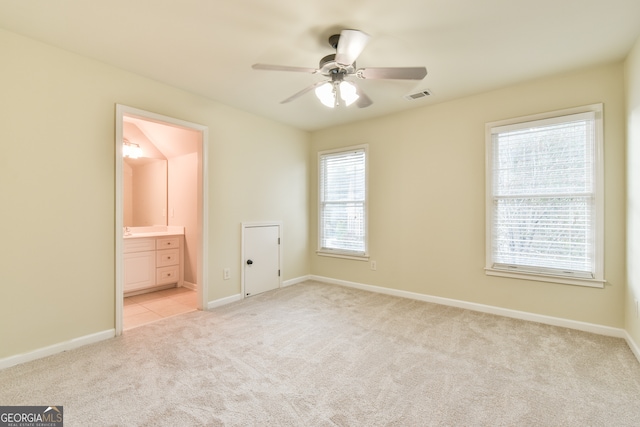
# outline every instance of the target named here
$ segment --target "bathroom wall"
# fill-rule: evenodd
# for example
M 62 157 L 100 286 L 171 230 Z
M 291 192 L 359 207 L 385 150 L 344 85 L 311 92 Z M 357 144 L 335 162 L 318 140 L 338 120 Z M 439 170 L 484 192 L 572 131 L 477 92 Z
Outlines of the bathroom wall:
M 134 226 L 133 219 L 133 168 L 127 163 L 123 161 L 123 226 Z
M 197 213 L 198 199 L 198 152 L 168 159 L 169 178 L 168 183 L 168 225 L 185 226 L 184 266 L 184 280 L 192 284 L 197 284 L 197 267 L 198 233 Z

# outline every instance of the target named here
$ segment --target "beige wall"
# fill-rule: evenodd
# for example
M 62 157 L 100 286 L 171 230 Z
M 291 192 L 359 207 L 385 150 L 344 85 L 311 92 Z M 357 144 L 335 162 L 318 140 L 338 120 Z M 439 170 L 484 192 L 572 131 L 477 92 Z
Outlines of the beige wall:
M 625 308 L 626 316 L 625 328 L 638 346 L 640 346 L 640 320 L 636 314 L 636 301 L 640 299 L 640 39 L 638 39 L 626 62 L 627 118 L 627 216 L 627 261 L 628 289 Z
M 369 144 L 370 255 L 377 263 L 377 271 L 370 271 L 369 263 L 311 255 L 311 274 L 360 283 L 455 299 L 621 328 L 624 324 L 623 301 L 625 294 L 625 236 L 624 155 L 625 149 L 623 68 L 621 63 L 542 79 L 492 92 L 413 110 L 403 113 L 313 133 L 310 160 L 312 169 L 310 234 L 312 251 L 317 245 L 317 206 L 316 157 L 319 150 L 365 143 Z M 486 276 L 483 271 L 485 259 L 485 123 L 499 120 L 600 102 L 604 103 L 606 216 L 605 265 L 606 287 L 600 289 Z
M 3 65 L 0 69 L 0 138 L 3 150 L 0 160 L 0 194 L 2 198 L 2 281 L 0 291 L 0 359 L 114 328 L 115 107 L 118 103 L 208 126 L 209 250 L 209 301 L 240 293 L 240 222 L 283 221 L 284 281 L 311 274 L 628 329 L 636 341 L 640 342 L 640 327 L 632 315 L 632 300 L 640 294 L 640 275 L 632 262 L 640 247 L 640 215 L 634 207 L 640 202 L 640 181 L 632 171 L 639 170 L 640 152 L 636 144 L 640 130 L 640 42 L 626 63 L 628 94 L 629 282 L 628 293 L 625 289 L 625 116 L 623 64 L 615 64 L 547 78 L 496 91 L 377 119 L 308 134 L 103 64 L 0 30 Z M 598 289 L 484 276 L 484 126 L 485 122 L 598 102 L 605 103 L 606 287 Z M 370 145 L 370 253 L 379 270 L 371 272 L 368 263 L 316 256 L 317 205 L 316 156 L 318 150 L 365 143 Z M 231 268 L 232 280 L 222 280 L 222 268 Z
M 281 220 L 284 224 L 284 280 L 308 274 L 308 134 L 71 53 L 0 30 L 0 49 L 2 53 L 0 111 L 0 140 L 3 146 L 0 161 L 0 192 L 3 207 L 0 224 L 2 237 L 0 299 L 0 359 L 114 328 L 115 144 L 115 107 L 117 103 L 208 126 L 209 130 L 209 237 L 209 300 L 240 294 L 240 222 L 245 221 Z M 223 267 L 231 268 L 232 279 L 222 281 Z
M 198 240 L 199 234 L 197 218 L 198 194 L 198 153 L 192 153 L 168 159 L 168 225 L 183 226 L 185 230 L 184 261 L 184 280 L 193 284 L 197 284 L 197 268 Z

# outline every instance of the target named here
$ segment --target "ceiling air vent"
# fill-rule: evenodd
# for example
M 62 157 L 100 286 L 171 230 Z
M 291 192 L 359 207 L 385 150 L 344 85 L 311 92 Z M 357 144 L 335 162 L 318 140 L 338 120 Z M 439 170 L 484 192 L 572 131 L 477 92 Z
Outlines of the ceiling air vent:
M 410 100 L 414 100 L 422 98 L 431 95 L 431 91 L 428 89 L 426 89 L 419 92 L 411 94 L 405 95 L 404 99 Z

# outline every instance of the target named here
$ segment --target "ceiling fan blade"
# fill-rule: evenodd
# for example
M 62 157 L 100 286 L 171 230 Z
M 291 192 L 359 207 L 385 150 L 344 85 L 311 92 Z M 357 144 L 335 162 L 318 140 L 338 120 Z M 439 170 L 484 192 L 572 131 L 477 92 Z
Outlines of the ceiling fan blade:
M 423 79 L 427 74 L 427 69 L 424 67 L 389 67 L 385 68 L 365 68 L 357 70 L 356 75 L 361 78 L 366 79 L 395 79 L 418 80 Z
M 284 71 L 299 72 L 310 73 L 312 74 L 317 72 L 317 70 L 313 68 L 301 67 L 283 66 L 279 65 L 259 64 L 254 64 L 251 68 L 258 70 Z
M 312 90 L 328 82 L 326 81 L 321 81 L 309 86 L 298 92 L 286 99 L 279 103 L 284 104 L 292 101 Z
M 365 108 L 371 105 L 372 105 L 373 102 L 359 87 L 358 92 L 359 98 L 357 99 L 355 103 L 358 108 Z
M 368 42 L 370 37 L 368 34 L 358 30 L 343 30 L 341 32 L 336 51 L 335 62 L 340 65 L 345 66 L 353 64 L 358 56 L 361 54 Z

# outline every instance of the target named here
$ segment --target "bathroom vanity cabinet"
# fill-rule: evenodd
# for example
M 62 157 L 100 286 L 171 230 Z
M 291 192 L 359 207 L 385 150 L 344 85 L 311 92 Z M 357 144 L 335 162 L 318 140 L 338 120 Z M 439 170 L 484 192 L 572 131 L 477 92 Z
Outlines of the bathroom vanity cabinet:
M 163 235 L 150 237 L 132 237 L 124 239 L 124 294 L 136 292 L 163 286 L 175 284 L 181 287 L 183 283 L 183 257 L 184 235 Z

